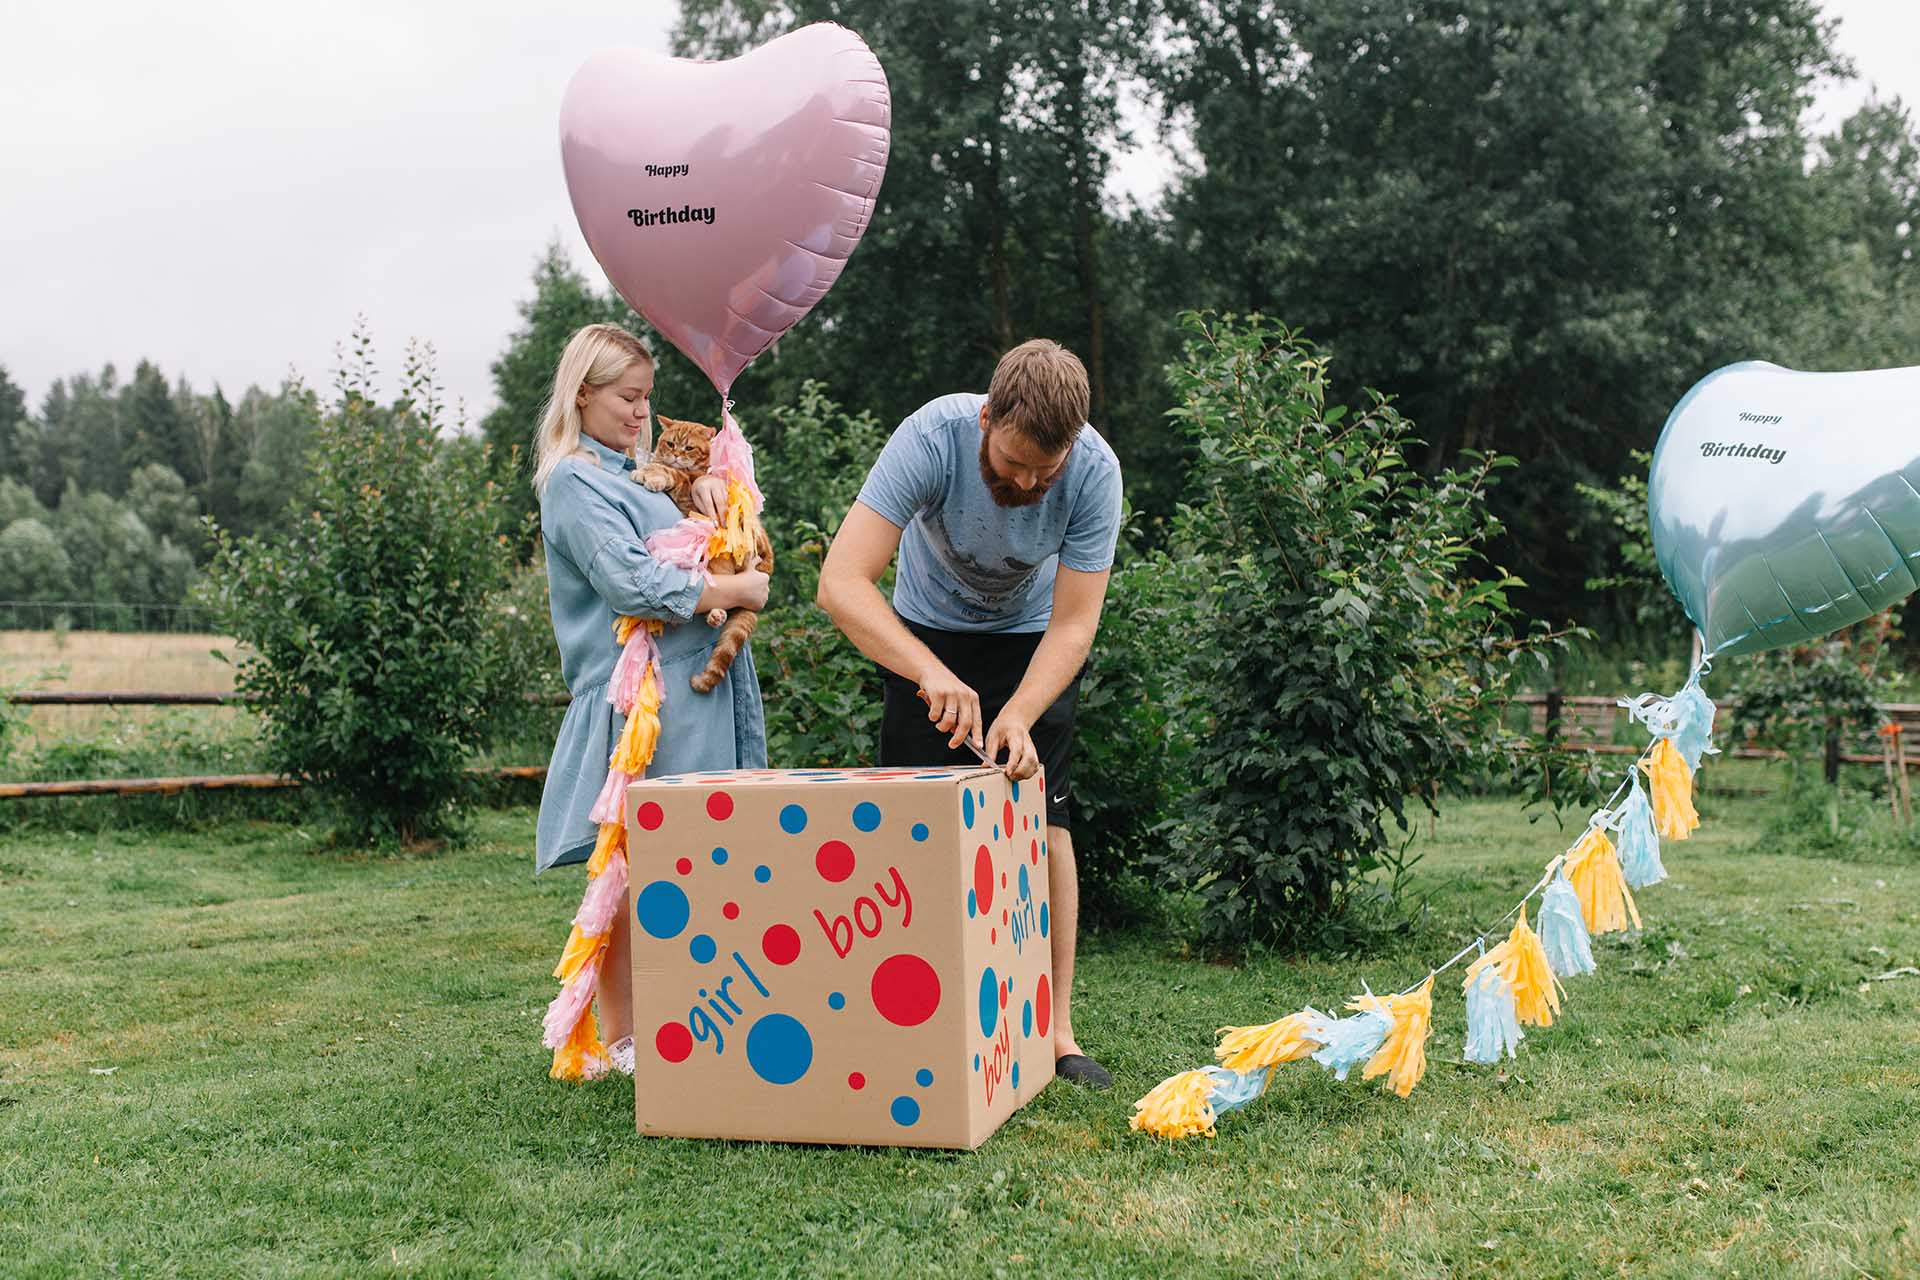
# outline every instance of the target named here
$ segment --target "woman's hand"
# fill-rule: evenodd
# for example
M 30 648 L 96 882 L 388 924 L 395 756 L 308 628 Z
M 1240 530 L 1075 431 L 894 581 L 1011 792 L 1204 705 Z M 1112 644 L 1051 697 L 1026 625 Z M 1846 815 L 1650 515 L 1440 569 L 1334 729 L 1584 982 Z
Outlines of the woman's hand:
M 694 480 L 691 489 L 691 505 L 695 511 L 718 524 L 724 518 L 728 489 L 726 482 L 717 476 L 705 475 Z

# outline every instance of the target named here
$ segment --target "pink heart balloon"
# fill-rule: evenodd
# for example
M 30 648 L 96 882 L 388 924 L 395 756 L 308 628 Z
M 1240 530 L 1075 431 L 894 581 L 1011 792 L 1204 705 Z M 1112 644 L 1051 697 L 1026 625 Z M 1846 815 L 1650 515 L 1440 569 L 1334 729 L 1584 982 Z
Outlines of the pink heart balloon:
M 628 47 L 602 51 L 579 68 L 565 93 L 560 117 L 563 166 L 576 216 L 590 249 L 621 296 L 707 374 L 723 397 L 744 367 L 802 318 L 831 287 L 868 225 L 889 154 L 890 96 L 878 60 L 854 32 L 822 22 L 790 33 L 738 58 L 718 63 L 679 59 Z

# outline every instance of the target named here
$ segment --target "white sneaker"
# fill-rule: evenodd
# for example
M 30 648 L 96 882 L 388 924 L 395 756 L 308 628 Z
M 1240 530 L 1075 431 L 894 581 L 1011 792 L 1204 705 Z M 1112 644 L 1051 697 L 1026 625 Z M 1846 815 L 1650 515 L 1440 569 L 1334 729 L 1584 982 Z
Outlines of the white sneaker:
M 608 1046 L 608 1055 L 612 1066 L 630 1078 L 634 1075 L 635 1063 L 635 1049 L 633 1037 L 629 1036 Z

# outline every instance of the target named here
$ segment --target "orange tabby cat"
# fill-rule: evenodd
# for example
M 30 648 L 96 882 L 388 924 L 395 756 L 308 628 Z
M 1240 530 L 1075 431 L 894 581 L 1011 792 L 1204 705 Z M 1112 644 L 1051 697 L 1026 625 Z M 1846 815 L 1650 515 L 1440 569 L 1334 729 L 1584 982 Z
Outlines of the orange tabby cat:
M 683 515 L 690 513 L 693 481 L 707 474 L 713 427 L 659 416 L 657 420 L 660 428 L 651 460 L 635 472 L 635 480 L 654 491 L 668 494 Z M 757 612 L 740 607 L 725 616 L 724 627 L 705 668 L 691 677 L 690 684 L 696 692 L 709 693 L 724 677 L 757 625 Z M 772 572 L 773 556 L 766 531 L 757 518 L 748 517 L 760 570 Z M 738 564 L 731 556 L 721 555 L 709 560 L 708 571 L 716 575 L 738 573 L 749 567 Z

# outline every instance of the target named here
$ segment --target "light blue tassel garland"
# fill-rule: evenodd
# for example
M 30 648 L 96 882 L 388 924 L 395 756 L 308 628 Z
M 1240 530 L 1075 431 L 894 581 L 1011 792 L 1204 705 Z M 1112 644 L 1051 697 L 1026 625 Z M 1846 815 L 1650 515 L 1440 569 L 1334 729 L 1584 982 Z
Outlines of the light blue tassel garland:
M 1562 978 L 1593 973 L 1596 967 L 1592 954 L 1590 940 L 1577 895 L 1563 870 L 1556 873 L 1543 895 L 1541 902 L 1539 936 L 1553 972 Z
M 1202 1068 L 1214 1081 L 1210 1100 L 1216 1115 L 1247 1105 L 1261 1096 L 1268 1082 L 1272 1068 L 1266 1067 L 1243 1073 L 1216 1066 L 1207 1066 Z
M 1716 708 L 1700 687 L 1696 676 L 1674 701 L 1675 729 L 1671 735 L 1690 772 L 1697 772 L 1703 755 L 1718 754 L 1710 742 Z
M 1392 1019 L 1382 1010 L 1372 1009 L 1330 1022 L 1326 1028 L 1326 1039 L 1322 1048 L 1312 1054 L 1313 1060 L 1334 1073 L 1336 1080 L 1345 1081 L 1350 1070 L 1373 1056 L 1392 1029 Z
M 1639 783 L 1639 769 L 1632 774 L 1630 794 L 1617 812 L 1613 824 L 1617 832 L 1616 850 L 1624 879 L 1629 888 L 1638 889 L 1665 879 L 1667 872 L 1661 860 L 1659 837 L 1655 828 L 1650 804 Z
M 1491 966 L 1480 971 L 1466 988 L 1465 997 L 1468 1028 L 1464 1056 L 1469 1061 L 1485 1065 L 1497 1063 L 1503 1050 L 1508 1058 L 1516 1057 L 1516 1046 L 1525 1036 L 1518 1023 L 1515 997 L 1510 984 Z

